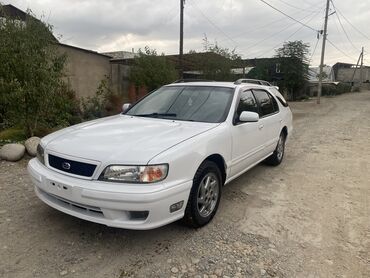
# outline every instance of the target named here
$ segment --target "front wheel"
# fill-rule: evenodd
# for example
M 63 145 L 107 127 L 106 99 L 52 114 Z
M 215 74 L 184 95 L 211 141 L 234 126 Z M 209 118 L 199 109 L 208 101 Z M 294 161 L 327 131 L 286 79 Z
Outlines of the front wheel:
M 272 155 L 267 158 L 265 162 L 270 165 L 275 166 L 279 165 L 282 161 L 284 156 L 285 150 L 286 135 L 282 132 L 279 137 L 279 140 L 275 149 Z
M 210 222 L 216 213 L 220 202 L 222 182 L 220 170 L 214 162 L 210 161 L 206 161 L 201 164 L 194 177 L 193 184 L 185 212 L 184 220 L 187 225 L 197 228 L 205 225 Z

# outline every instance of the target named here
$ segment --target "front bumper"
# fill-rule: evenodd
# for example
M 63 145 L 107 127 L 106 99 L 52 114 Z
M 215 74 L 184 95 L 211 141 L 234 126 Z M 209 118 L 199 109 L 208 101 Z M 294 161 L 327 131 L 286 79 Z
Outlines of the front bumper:
M 79 218 L 113 227 L 142 230 L 151 229 L 162 226 L 175 221 L 183 217 L 192 184 L 192 180 L 180 182 L 171 182 L 145 185 L 129 184 L 121 184 L 91 180 L 86 180 L 67 176 L 56 172 L 44 166 L 35 158 L 28 163 L 28 171 L 35 186 L 36 195 L 44 202 L 50 206 L 63 212 Z M 172 213 L 170 211 L 170 205 L 184 201 L 181 209 Z

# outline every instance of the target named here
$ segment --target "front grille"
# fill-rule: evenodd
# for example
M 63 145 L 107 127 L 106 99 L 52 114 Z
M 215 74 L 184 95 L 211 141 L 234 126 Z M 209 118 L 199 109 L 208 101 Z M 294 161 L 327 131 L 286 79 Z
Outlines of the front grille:
M 71 160 L 63 158 L 49 154 L 48 157 L 49 165 L 52 167 L 61 171 L 76 175 L 87 177 L 91 177 L 93 174 L 97 166 L 93 164 L 85 163 Z

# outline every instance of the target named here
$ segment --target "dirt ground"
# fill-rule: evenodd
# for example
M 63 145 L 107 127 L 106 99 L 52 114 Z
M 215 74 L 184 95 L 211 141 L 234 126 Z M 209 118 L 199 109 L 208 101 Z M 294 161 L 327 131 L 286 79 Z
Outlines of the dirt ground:
M 17 163 L 0 162 L 0 277 L 172 277 L 362 277 L 370 277 L 370 91 L 331 98 L 324 98 L 321 105 L 317 106 L 314 101 L 290 103 L 294 114 L 294 132 L 288 145 L 285 160 L 279 167 L 257 166 L 224 188 L 220 207 L 217 215 L 208 226 L 193 231 L 177 222 L 155 230 L 145 231 L 133 231 L 111 228 L 77 219 L 54 210 L 37 199 L 26 171 L 27 159 Z

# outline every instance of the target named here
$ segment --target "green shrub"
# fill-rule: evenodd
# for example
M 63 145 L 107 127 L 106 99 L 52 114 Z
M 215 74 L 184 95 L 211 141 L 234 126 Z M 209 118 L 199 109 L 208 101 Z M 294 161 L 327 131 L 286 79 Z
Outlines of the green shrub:
M 66 126 L 73 122 L 73 115 L 76 108 L 74 93 L 68 89 L 63 80 L 63 73 L 66 57 L 58 53 L 57 46 L 57 41 L 52 34 L 52 27 L 37 19 L 28 11 L 25 23 L 19 25 L 19 21 L 11 18 L 0 20 L 0 118 L 0 123 L 2 128 L 17 126 L 23 127 L 27 136 L 32 136 L 40 128 L 50 128 L 56 126 Z
M 0 132 L 0 141 L 16 142 L 25 140 L 26 138 L 27 140 L 27 136 L 23 128 L 18 128 L 12 127 L 14 128 L 9 128 L 4 130 Z

